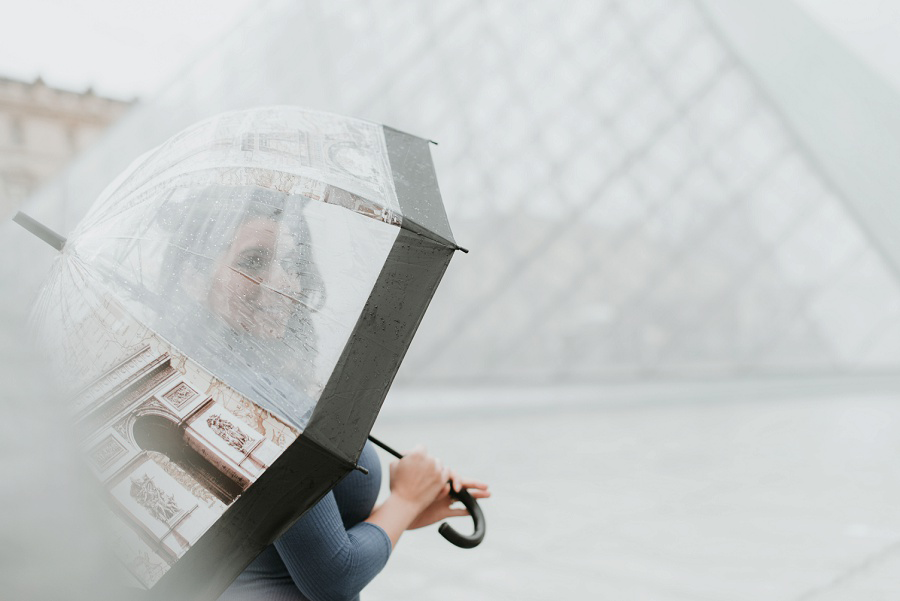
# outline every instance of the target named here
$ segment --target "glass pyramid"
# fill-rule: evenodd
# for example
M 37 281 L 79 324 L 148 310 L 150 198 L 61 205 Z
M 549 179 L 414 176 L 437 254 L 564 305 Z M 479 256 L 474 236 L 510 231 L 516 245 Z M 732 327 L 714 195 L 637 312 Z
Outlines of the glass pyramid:
M 466 1 L 432 4 L 343 0 L 321 4 L 276 0 L 250 15 L 243 25 L 185 71 L 157 97 L 135 110 L 36 203 L 46 208 L 67 201 L 63 211 L 72 223 L 96 196 L 100 170 L 118 171 L 120 157 L 135 156 L 187 123 L 222 110 L 277 103 L 304 105 L 382 122 L 441 142 L 433 154 L 456 239 L 472 253 L 453 262 L 397 378 L 402 384 L 600 382 L 637 379 L 894 373 L 900 368 L 900 288 L 896 270 L 858 221 L 845 193 L 838 189 L 700 3 L 687 0 L 578 0 L 564 4 Z

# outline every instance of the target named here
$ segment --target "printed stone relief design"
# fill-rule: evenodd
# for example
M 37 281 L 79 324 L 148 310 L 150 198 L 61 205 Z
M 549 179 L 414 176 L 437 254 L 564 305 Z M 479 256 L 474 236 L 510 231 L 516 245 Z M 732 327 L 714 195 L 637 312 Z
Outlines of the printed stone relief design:
M 175 372 L 170 366 L 166 364 L 156 371 L 145 380 L 142 385 L 122 395 L 115 397 L 115 401 L 109 403 L 100 409 L 95 416 L 91 418 L 95 423 L 101 423 L 121 413 L 130 405 L 139 399 L 139 397 L 163 382 L 170 377 Z
M 285 448 L 297 438 L 296 432 L 289 426 L 275 417 L 269 412 L 241 396 L 230 394 L 219 394 L 215 399 L 250 428 L 261 435 L 266 437 L 280 447 Z
M 113 427 L 121 436 L 127 440 L 132 439 L 129 435 L 129 421 L 131 421 L 127 418 L 116 423 Z
M 148 551 L 140 550 L 130 563 L 129 567 L 133 573 L 137 574 L 140 578 L 147 586 L 151 586 L 157 582 L 165 573 L 169 566 L 161 562 L 150 557 Z
M 112 436 L 108 436 L 90 451 L 90 459 L 99 470 L 104 470 L 118 459 L 127 453 L 127 448 Z
M 209 427 L 230 446 L 243 453 L 246 445 L 251 442 L 250 437 L 231 422 L 217 414 L 213 414 L 206 420 Z
M 162 410 L 167 414 L 171 415 L 172 413 L 171 409 L 163 405 L 159 400 L 154 397 L 152 397 L 142 404 L 140 408 L 142 409 L 146 409 L 150 408 Z
M 187 371 L 186 365 L 187 363 L 187 358 L 184 356 L 170 351 L 171 358 L 170 359 L 170 364 L 172 368 L 183 376 L 186 375 Z
M 264 437 L 283 427 L 285 433 L 277 439 L 296 438 L 295 431 L 181 354 L 173 353 L 163 341 L 148 336 L 137 350 L 118 354 L 122 358 L 84 388 L 76 416 L 85 459 L 94 470 L 120 511 L 114 512 L 115 553 L 140 584 L 151 589 L 185 551 L 202 538 L 208 527 L 220 518 L 235 495 L 221 486 L 219 474 L 246 487 L 257 474 L 246 474 L 235 466 L 235 451 L 243 456 L 248 455 Z M 216 435 L 206 430 L 205 448 L 195 449 L 201 456 L 181 462 L 182 456 L 173 459 L 160 452 L 142 448 L 137 441 L 156 434 L 143 430 L 135 440 L 135 422 L 147 415 L 164 418 L 177 427 L 175 440 L 186 443 L 183 416 L 211 396 L 203 392 L 208 388 L 243 413 L 233 416 L 221 410 L 204 411 L 199 426 L 205 423 Z M 258 453 L 269 465 L 273 450 L 262 443 Z M 121 322 L 133 325 L 124 314 Z M 260 463 L 249 461 L 247 465 L 255 468 Z M 218 444 L 208 445 L 210 438 Z
M 98 399 L 123 382 L 136 371 L 145 366 L 146 355 L 150 353 L 151 349 L 149 345 L 144 345 L 139 351 L 105 372 L 78 393 L 79 404 L 86 404 L 83 399 L 90 400 Z
M 155 518 L 165 523 L 181 511 L 172 494 L 167 495 L 164 491 L 155 484 L 150 476 L 145 474 L 140 480 L 132 480 L 130 495 Z
M 155 451 L 148 451 L 147 453 L 156 464 L 198 499 L 207 503 L 207 505 L 212 506 L 216 503 L 216 499 L 208 489 L 201 484 L 179 466 L 163 454 Z
M 285 434 L 283 430 L 277 430 L 270 433 L 269 438 L 277 445 L 281 447 L 286 447 L 288 443 Z
M 162 396 L 178 410 L 182 409 L 182 408 L 199 395 L 189 386 L 183 382 L 182 382 L 164 394 Z
M 241 397 L 234 395 L 222 395 L 218 400 L 224 407 L 238 418 L 245 424 L 252 429 L 262 435 L 266 435 L 264 424 L 265 419 L 268 417 L 268 413 L 253 403 Z

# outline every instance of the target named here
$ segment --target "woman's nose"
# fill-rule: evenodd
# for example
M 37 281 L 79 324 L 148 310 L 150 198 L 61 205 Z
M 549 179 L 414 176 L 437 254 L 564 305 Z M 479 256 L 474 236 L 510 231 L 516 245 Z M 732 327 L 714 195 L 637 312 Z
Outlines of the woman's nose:
M 287 272 L 278 261 L 274 261 L 271 266 L 268 276 L 268 285 L 274 289 L 283 292 L 287 292 L 290 287 L 290 279 Z

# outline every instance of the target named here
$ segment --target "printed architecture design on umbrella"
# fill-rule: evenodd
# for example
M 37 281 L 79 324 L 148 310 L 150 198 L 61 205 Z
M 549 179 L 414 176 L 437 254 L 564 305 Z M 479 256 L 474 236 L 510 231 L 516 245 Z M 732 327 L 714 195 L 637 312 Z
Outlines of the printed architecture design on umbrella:
M 224 114 L 195 125 L 139 159 L 107 188 L 62 248 L 34 310 L 33 325 L 72 387 L 78 427 L 90 464 L 107 490 L 115 511 L 117 549 L 139 588 L 150 589 L 154 597 L 215 598 L 256 554 L 352 469 L 412 337 L 454 251 L 460 249 L 453 240 L 439 194 L 427 141 L 369 122 L 277 106 Z

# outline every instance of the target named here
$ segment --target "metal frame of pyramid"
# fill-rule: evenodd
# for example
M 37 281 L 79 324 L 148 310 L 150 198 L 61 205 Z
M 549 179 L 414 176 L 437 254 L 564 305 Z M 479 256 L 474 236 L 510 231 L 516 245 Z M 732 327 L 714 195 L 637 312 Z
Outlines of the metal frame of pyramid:
M 301 7 L 279 0 L 250 16 L 245 27 L 268 31 L 249 53 L 239 32 L 226 38 L 152 100 L 134 110 L 103 141 L 31 202 L 28 212 L 65 232 L 96 194 L 102 169 L 119 170 L 118 159 L 199 118 L 223 109 L 278 101 L 317 106 L 433 134 L 443 143 L 435 158 L 441 171 L 458 175 L 441 186 L 457 233 L 469 242 L 474 258 L 449 268 L 443 294 L 426 317 L 397 383 L 559 384 L 679 379 L 898 374 L 900 350 L 900 245 L 892 235 L 900 218 L 890 203 L 900 182 L 894 173 L 900 99 L 796 7 L 780 1 L 574 2 L 562 13 L 549 6 L 520 11 L 502 4 L 482 9 L 472 1 L 429 11 L 397 3 L 387 10 L 352 1 L 338 8 Z M 227 65 L 225 77 L 209 79 L 210 65 Z M 262 59 L 270 66 L 263 75 L 253 66 Z M 65 224 L 52 218 L 68 212 Z

